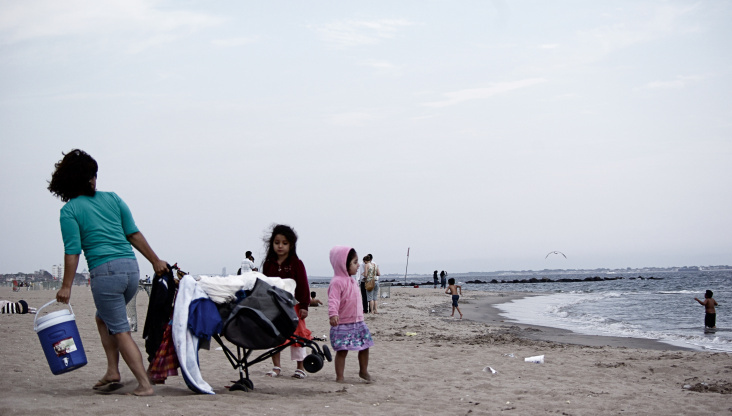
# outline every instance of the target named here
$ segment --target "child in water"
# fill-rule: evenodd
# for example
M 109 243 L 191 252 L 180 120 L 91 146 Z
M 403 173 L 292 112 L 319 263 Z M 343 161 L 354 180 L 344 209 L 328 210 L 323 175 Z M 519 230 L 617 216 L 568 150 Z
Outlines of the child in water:
M 455 284 L 455 279 L 451 277 L 448 281 L 449 285 L 444 293 L 452 295 L 452 312 L 451 316 L 453 316 L 456 309 L 460 315 L 460 319 L 462 319 L 463 315 L 460 310 L 458 306 L 458 302 L 459 298 L 462 293 L 461 290 L 461 286 Z
M 359 288 L 355 280 L 350 277 L 358 272 L 359 265 L 356 251 L 350 247 L 336 246 L 330 252 L 330 260 L 334 270 L 334 276 L 328 288 L 328 311 L 331 327 L 330 334 L 332 347 L 336 352 L 335 362 L 336 382 L 345 383 L 344 374 L 346 357 L 349 350 L 358 351 L 359 377 L 370 383 L 372 379 L 368 371 L 369 348 L 374 345 L 370 332 L 364 321 L 363 310 Z
M 262 268 L 263 274 L 269 277 L 279 277 L 285 279 L 293 279 L 296 283 L 295 298 L 298 302 L 295 306 L 295 311 L 299 319 L 298 326 L 293 334 L 306 339 L 312 339 L 311 331 L 305 326 L 305 319 L 308 315 L 308 308 L 310 304 L 310 296 L 309 285 L 305 268 L 303 263 L 298 257 L 296 251 L 297 235 L 293 229 L 286 225 L 275 225 L 272 230 L 268 243 L 267 253 Z M 297 362 L 297 368 L 292 377 L 299 379 L 307 378 L 304 367 L 304 362 L 307 352 L 301 345 L 295 344 L 290 347 L 291 359 Z M 281 372 L 280 363 L 280 352 L 272 355 L 273 369 L 265 374 L 272 377 L 279 377 Z
M 695 300 L 705 307 L 705 326 L 712 329 L 716 329 L 716 311 L 715 306 L 719 305 L 713 298 L 713 292 L 710 290 L 706 290 L 704 302 L 697 298 L 694 298 Z

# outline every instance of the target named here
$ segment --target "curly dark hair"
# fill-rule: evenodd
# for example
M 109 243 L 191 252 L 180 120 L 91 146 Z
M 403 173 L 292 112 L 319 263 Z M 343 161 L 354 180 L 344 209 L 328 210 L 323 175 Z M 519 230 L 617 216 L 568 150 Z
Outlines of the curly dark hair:
M 267 261 L 277 261 L 277 255 L 273 246 L 274 240 L 276 235 L 281 235 L 287 239 L 290 244 L 290 248 L 288 256 L 288 260 L 298 258 L 296 250 L 296 245 L 298 237 L 297 234 L 293 228 L 287 225 L 277 224 L 273 226 L 269 237 L 264 240 L 267 246 L 265 258 L 264 259 L 262 265 Z
M 95 189 L 90 185 L 91 180 L 97 176 L 98 166 L 97 162 L 87 153 L 79 149 L 74 149 L 64 155 L 63 159 L 55 164 L 55 170 L 50 181 L 47 189 L 53 194 L 65 202 L 82 195 L 91 196 L 95 196 Z

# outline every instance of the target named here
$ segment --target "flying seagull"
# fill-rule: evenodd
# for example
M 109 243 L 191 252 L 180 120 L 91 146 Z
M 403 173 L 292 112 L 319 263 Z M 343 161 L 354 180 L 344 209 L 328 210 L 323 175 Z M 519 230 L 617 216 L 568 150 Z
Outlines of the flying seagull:
M 548 258 L 549 255 L 554 254 L 561 254 L 566 260 L 567 256 L 563 253 L 558 251 L 551 251 L 553 252 L 549 252 L 545 257 L 545 259 Z

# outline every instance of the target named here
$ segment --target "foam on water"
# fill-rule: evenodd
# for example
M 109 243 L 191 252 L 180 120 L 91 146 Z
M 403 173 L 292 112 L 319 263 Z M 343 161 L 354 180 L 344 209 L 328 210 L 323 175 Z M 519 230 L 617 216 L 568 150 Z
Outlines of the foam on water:
M 673 345 L 694 349 L 732 352 L 732 332 L 721 329 L 715 333 L 704 333 L 702 322 L 704 309 L 692 299 L 701 296 L 699 290 L 677 289 L 681 281 L 671 281 L 655 284 L 660 287 L 644 286 L 641 290 L 624 282 L 619 284 L 617 288 L 583 287 L 560 293 L 552 293 L 520 299 L 497 305 L 502 316 L 520 323 L 554 327 L 588 335 L 627 337 L 653 339 Z M 722 325 L 730 320 L 728 316 L 722 316 Z M 718 327 L 721 322 L 718 315 Z
M 660 291 L 657 293 L 662 294 L 686 294 L 697 295 L 698 293 L 697 291 L 687 290 L 679 290 L 677 291 Z

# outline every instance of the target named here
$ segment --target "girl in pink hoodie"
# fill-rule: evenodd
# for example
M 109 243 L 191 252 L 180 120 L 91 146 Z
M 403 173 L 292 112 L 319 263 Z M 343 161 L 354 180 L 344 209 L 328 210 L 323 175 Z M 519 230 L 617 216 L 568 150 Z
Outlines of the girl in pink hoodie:
M 369 354 L 369 348 L 374 345 L 370 332 L 364 321 L 361 298 L 359 288 L 356 282 L 351 276 L 356 274 L 359 266 L 357 253 L 353 248 L 342 246 L 336 246 L 330 252 L 330 260 L 334 270 L 334 275 L 328 289 L 328 310 L 331 328 L 330 333 L 332 347 L 336 352 L 335 362 L 336 382 L 344 382 L 345 361 L 349 350 L 358 351 L 359 371 L 359 377 L 370 383 L 371 379 L 367 369 Z

